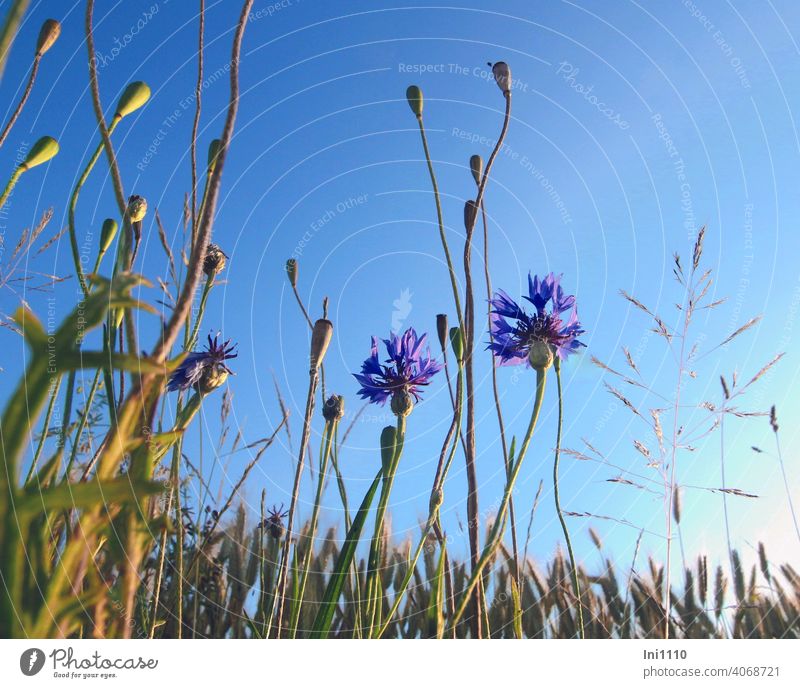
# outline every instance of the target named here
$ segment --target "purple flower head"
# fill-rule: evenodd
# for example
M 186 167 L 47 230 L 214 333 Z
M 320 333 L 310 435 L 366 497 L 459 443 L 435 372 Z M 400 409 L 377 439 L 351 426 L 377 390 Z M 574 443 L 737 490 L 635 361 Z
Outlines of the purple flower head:
M 353 375 L 361 385 L 358 395 L 372 403 L 383 405 L 389 398 L 401 393 L 412 396 L 416 401 L 420 400 L 421 388 L 428 385 L 431 377 L 441 369 L 441 365 L 431 357 L 429 348 L 424 346 L 427 339 L 426 333 L 419 337 L 413 328 L 409 328 L 401 335 L 392 334 L 389 339 L 383 340 L 389 357 L 381 364 L 378 354 L 378 338 L 372 337 L 370 357 L 365 360 L 361 368 L 361 373 Z
M 209 335 L 206 350 L 189 352 L 183 361 L 170 377 L 167 389 L 171 391 L 183 391 L 195 387 L 204 392 L 219 386 L 232 371 L 225 364 L 226 360 L 235 358 L 239 355 L 233 352 L 236 345 L 230 345 L 230 339 L 220 343 L 217 336 L 213 340 Z
M 574 296 L 565 294 L 560 284 L 560 277 L 550 273 L 540 280 L 538 276 L 528 277 L 529 295 L 524 298 L 534 306 L 536 312 L 530 315 L 503 291 L 498 289 L 490 303 L 493 315 L 491 325 L 492 341 L 487 348 L 493 352 L 497 365 L 516 365 L 529 362 L 529 355 L 532 345 L 539 342 L 547 344 L 559 359 L 565 360 L 568 355 L 585 345 L 576 338 L 584 332 L 578 319 Z M 566 311 L 571 311 L 567 317 L 561 317 Z

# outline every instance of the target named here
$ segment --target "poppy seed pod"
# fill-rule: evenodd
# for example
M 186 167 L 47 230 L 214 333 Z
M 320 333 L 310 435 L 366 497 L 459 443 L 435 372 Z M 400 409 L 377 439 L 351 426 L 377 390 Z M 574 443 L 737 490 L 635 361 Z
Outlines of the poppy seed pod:
M 474 228 L 477 217 L 477 207 L 474 200 L 469 200 L 465 203 L 464 210 L 464 223 L 467 230 Z
M 41 56 L 47 52 L 57 40 L 61 32 L 61 25 L 56 19 L 47 19 L 41 27 L 36 46 L 36 55 Z
M 118 225 L 116 221 L 109 218 L 104 221 L 101 231 L 100 244 L 100 253 L 103 254 L 108 250 L 116 235 L 118 229 Z
M 30 150 L 24 161 L 20 166 L 24 170 L 28 170 L 46 162 L 53 158 L 59 151 L 59 143 L 53 138 L 48 136 L 44 136 L 35 143 Z
M 471 156 L 470 161 L 470 169 L 475 183 L 479 186 L 481 182 L 482 173 L 483 169 L 483 161 L 481 156 L 476 154 Z
M 325 420 L 329 422 L 337 422 L 343 418 L 344 414 L 344 397 L 339 395 L 331 395 L 324 404 L 322 413 Z
M 287 259 L 286 266 L 286 272 L 291 285 L 294 288 L 297 284 L 297 279 L 298 265 L 296 259 Z
M 445 351 L 448 337 L 448 320 L 446 314 L 437 314 L 436 319 L 437 333 L 442 351 Z
M 221 272 L 225 267 L 227 257 L 217 244 L 208 244 L 203 264 L 203 272 L 209 277 L 215 276 Z
M 140 81 L 130 83 L 127 87 L 126 87 L 117 105 L 115 116 L 117 118 L 122 118 L 132 113 L 144 105 L 150 97 L 151 91 L 148 85 Z
M 504 94 L 510 94 L 512 82 L 510 67 L 504 62 L 497 62 L 492 67 L 492 71 L 496 82 L 498 86 Z
M 316 371 L 322 363 L 332 337 L 333 329 L 333 324 L 328 319 L 319 319 L 315 322 L 312 333 L 310 356 L 311 369 Z
M 221 148 L 221 139 L 215 139 L 209 144 L 207 163 L 207 170 L 209 174 L 213 171 Z
M 450 335 L 451 347 L 455 357 L 460 366 L 463 361 L 463 355 L 464 351 L 463 340 L 460 327 L 454 327 L 450 329 Z
M 381 460 L 383 469 L 385 474 L 388 473 L 391 465 L 395 450 L 396 430 L 394 426 L 386 426 L 381 433 L 380 439 L 381 451 Z
M 421 89 L 415 85 L 408 86 L 406 93 L 407 101 L 413 113 L 419 118 L 421 118 L 423 109 L 423 95 Z
M 145 217 L 147 210 L 147 201 L 143 197 L 136 195 L 131 195 L 128 201 L 128 206 L 127 210 L 128 216 L 131 222 L 141 222 Z

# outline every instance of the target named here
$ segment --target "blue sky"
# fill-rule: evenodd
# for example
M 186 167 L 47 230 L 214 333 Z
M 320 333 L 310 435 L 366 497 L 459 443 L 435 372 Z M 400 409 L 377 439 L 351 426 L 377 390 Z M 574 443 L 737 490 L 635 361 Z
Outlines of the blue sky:
M 790 482 L 799 501 L 797 461 L 797 314 L 800 301 L 797 171 L 800 167 L 800 141 L 794 119 L 800 112 L 800 9 L 794 2 L 507 2 L 495 11 L 476 1 L 443 8 L 430 3 L 257 1 L 244 39 L 239 116 L 213 239 L 231 256 L 225 284 L 213 291 L 204 324 L 239 342 L 231 423 L 249 442 L 271 433 L 279 419 L 273 374 L 292 410 L 295 450 L 306 387 L 307 330 L 288 289 L 282 266 L 293 254 L 300 262 L 300 290 L 315 317 L 328 295 L 336 333 L 326 364 L 328 388 L 346 396 L 349 418 L 360 406 L 351 374 L 368 354 L 370 336 L 409 326 L 434 334 L 436 313 L 454 313 L 418 131 L 403 94 L 413 82 L 425 92 L 425 121 L 443 195 L 446 227 L 454 253 L 461 254 L 463 202 L 475 193 L 467 162 L 475 152 L 487 159 L 501 126 L 503 100 L 486 63 L 505 59 L 515 77 L 512 123 L 486 195 L 493 285 L 519 296 L 529 271 L 564 273 L 563 286 L 577 297 L 588 349 L 565 365 L 565 446 L 584 450 L 583 437 L 616 464 L 649 476 L 632 440 L 655 445 L 645 427 L 608 394 L 590 355 L 623 369 L 626 345 L 653 386 L 670 398 L 677 382 L 673 358 L 645 315 L 618 296 L 619 288 L 635 295 L 671 325 L 678 320 L 679 287 L 671 277 L 672 253 L 678 251 L 687 263 L 698 227 L 707 226 L 704 263 L 714 271 L 713 295 L 728 302 L 695 318 L 694 339 L 708 349 L 759 313 L 764 320 L 729 346 L 701 359 L 683 397 L 687 404 L 720 400 L 719 374 L 747 379 L 781 350 L 787 357 L 747 396 L 746 411 L 778 406 Z M 115 141 L 127 193 L 141 193 L 159 211 L 174 247 L 179 246 L 182 199 L 190 184 L 188 148 L 194 104 L 196 29 L 195 3 L 156 0 L 140 3 L 104 3 L 95 18 L 101 92 L 109 113 L 127 82 L 144 79 L 154 90 L 150 103 L 119 126 Z M 19 150 L 45 133 L 60 139 L 62 152 L 51 163 L 26 175 L 0 218 L 6 248 L 51 205 L 55 211 L 51 232 L 65 225 L 69 191 L 98 139 L 87 86 L 82 6 L 59 2 L 64 33 L 44 60 L 29 106 L 0 153 L 0 163 L 9 175 Z M 762 538 L 785 560 L 799 555 L 774 454 L 752 452 L 752 444 L 774 452 L 767 419 L 725 420 L 725 456 L 728 484 L 761 497 L 728 500 L 734 541 L 745 550 Z M 643 550 L 662 558 L 663 509 L 659 495 L 607 482 L 620 471 L 564 457 L 562 475 L 563 506 L 618 519 L 572 519 L 580 557 L 597 563 L 585 527 L 593 525 L 621 566 L 627 566 L 639 528 L 648 529 Z M 439 444 L 449 420 L 449 396 L 440 377 L 413 414 L 392 506 L 393 526 L 402 538 L 424 517 Z M 545 411 L 515 493 L 522 533 L 539 480 L 546 480 L 530 549 L 544 557 L 560 537 L 549 485 L 555 429 L 555 383 L 551 380 Z M 221 132 L 228 92 L 227 60 L 239 3 L 209 0 L 200 152 Z M 489 516 L 502 490 L 502 463 L 491 397 L 488 354 L 479 353 L 479 474 L 483 514 Z M 359 501 L 378 465 L 378 433 L 392 420 L 387 408 L 369 407 L 356 424 L 341 455 L 352 503 Z M 723 541 L 721 497 L 703 490 L 685 489 L 682 532 L 686 551 L 720 553 Z M 288 502 L 294 454 L 284 438 L 267 454 L 243 493 L 255 520 L 262 486 L 270 503 Z M 51 3 L 33 2 L 2 81 L 4 120 L 21 92 L 39 25 L 55 10 Z M 79 242 L 96 247 L 102 220 L 116 210 L 105 167 L 99 164 L 80 197 Z M 679 483 L 719 488 L 720 436 L 716 434 L 677 456 Z M 527 423 L 534 383 L 531 371 L 501 369 L 498 374 L 509 433 L 521 435 Z M 463 457 L 458 456 L 446 489 L 444 518 L 457 552 L 466 548 Z M 9 314 L 23 297 L 45 318 L 49 298 L 58 320 L 74 306 L 74 278 L 50 294 L 2 291 L 0 305 Z M 206 400 L 204 429 L 193 429 L 188 444 L 211 470 L 221 394 Z M 0 329 L 1 397 L 21 371 L 22 341 L 7 329 Z M 150 212 L 139 266 L 146 275 L 166 277 L 167 265 Z M 65 240 L 29 263 L 27 269 L 63 275 L 72 273 L 69 245 Z M 217 461 L 214 486 L 234 484 L 249 456 L 244 452 Z M 335 491 L 329 490 L 325 520 L 341 521 Z M 661 403 L 626 390 L 643 411 Z M 144 319 L 140 330 L 152 340 L 155 321 Z M 307 472 L 303 495 L 306 510 L 313 491 Z M 685 409 L 689 427 L 702 416 Z M 317 455 L 320 423 L 311 441 Z

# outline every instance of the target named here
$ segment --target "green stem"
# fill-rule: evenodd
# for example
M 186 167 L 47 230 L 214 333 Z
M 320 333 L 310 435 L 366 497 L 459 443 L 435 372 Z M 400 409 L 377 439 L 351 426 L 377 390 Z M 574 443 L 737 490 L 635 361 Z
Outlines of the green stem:
M 48 436 L 48 430 L 60 388 L 62 377 L 58 376 L 53 384 L 52 394 L 49 402 L 44 421 L 41 435 L 34 454 L 31 465 L 24 483 L 26 486 L 31 479 L 35 471 L 44 446 L 45 441 Z
M 572 581 L 577 602 L 577 609 L 580 635 L 580 639 L 585 639 L 585 632 L 582 599 L 579 577 L 568 527 L 564 518 L 560 502 L 559 482 L 558 473 L 560 458 L 563 417 L 563 404 L 562 387 L 560 371 L 560 360 L 556 356 L 554 364 L 557 384 L 558 398 L 558 411 L 557 434 L 553 472 L 554 500 L 557 513 L 565 539 L 569 556 L 572 574 Z
M 537 371 L 536 396 L 528 428 L 515 463 L 512 458 L 513 466 L 508 479 L 497 515 L 482 554 L 475 569 L 473 570 L 456 611 L 450 623 L 450 627 L 455 627 L 463 615 L 470 600 L 471 595 L 481 579 L 483 569 L 488 563 L 495 549 L 499 545 L 509 501 L 517 478 L 537 422 L 544 395 L 546 379 L 546 370 Z
M 0 209 L 2 209 L 8 197 L 13 190 L 22 174 L 27 169 L 19 165 L 12 174 L 0 198 Z
M 292 615 L 290 621 L 290 635 L 293 640 L 296 636 L 304 594 L 309 572 L 320 507 L 327 471 L 327 467 L 331 453 L 334 432 L 338 421 L 334 420 L 326 423 L 323 439 L 323 446 L 320 457 L 320 467 L 318 473 L 318 482 L 308 533 L 308 543 L 303 558 L 298 593 L 293 603 Z
M 385 517 L 389 499 L 400 458 L 402 454 L 406 424 L 406 417 L 398 413 L 394 446 L 391 460 L 388 467 L 384 467 L 380 498 L 376 511 L 375 526 L 368 559 L 368 569 L 366 585 L 367 603 L 368 636 L 372 635 L 379 603 L 378 586 L 378 569 Z

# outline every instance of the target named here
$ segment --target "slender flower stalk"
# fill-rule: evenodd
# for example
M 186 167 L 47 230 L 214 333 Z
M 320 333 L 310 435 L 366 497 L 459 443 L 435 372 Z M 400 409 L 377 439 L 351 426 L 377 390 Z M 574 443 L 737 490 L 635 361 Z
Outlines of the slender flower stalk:
M 315 395 L 319 379 L 319 369 L 326 353 L 333 333 L 333 325 L 328 319 L 318 319 L 314 326 L 310 349 L 309 383 L 301 439 L 290 504 L 288 510 L 286 532 L 282 549 L 275 595 L 273 599 L 273 609 L 268 618 L 271 624 L 272 616 L 276 613 L 276 637 L 280 638 L 282 631 L 282 623 L 288 577 L 288 569 L 296 508 L 299 495 L 300 481 L 304 468 L 315 401 Z
M 9 120 L 0 135 L 0 148 L 4 144 L 10 132 L 23 110 L 32 91 L 42 57 L 54 44 L 61 32 L 61 26 L 59 22 L 49 18 L 43 24 L 38 38 L 30 73 L 24 92 Z
M 323 412 L 326 421 L 323 435 L 318 474 L 317 488 L 308 529 L 306 548 L 300 570 L 300 579 L 297 591 L 297 596 L 293 603 L 290 624 L 290 638 L 296 638 L 301 611 L 312 557 L 321 502 L 327 474 L 327 468 L 332 452 L 336 430 L 344 412 L 344 400 L 341 396 L 332 395 L 326 402 Z
M 558 396 L 558 409 L 557 436 L 553 469 L 553 482 L 555 507 L 565 539 L 571 566 L 572 581 L 577 604 L 577 613 L 580 638 L 585 640 L 585 633 L 582 598 L 578 568 L 576 563 L 569 531 L 561 508 L 559 486 L 559 465 L 561 450 L 561 442 L 563 423 L 563 397 L 561 375 L 561 360 L 557 356 L 554 360 L 554 368 L 556 376 Z
M 449 626 L 454 629 L 462 617 L 470 601 L 470 597 L 481 579 L 483 570 L 491 559 L 502 538 L 502 532 L 509 501 L 521 467 L 536 426 L 544 395 L 546 379 L 546 369 L 537 369 L 536 391 L 533 408 L 528 427 L 516 459 L 511 455 L 512 467 L 495 520 L 477 565 L 472 572 Z
M 786 493 L 787 500 L 795 531 L 799 542 L 800 542 L 800 526 L 798 526 L 798 521 L 794 505 L 783 459 L 779 437 L 779 428 L 775 406 L 773 405 L 770 410 L 770 424 L 775 437 L 776 447 L 777 454 Z

